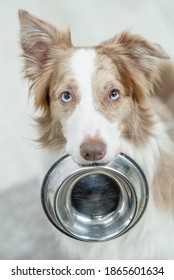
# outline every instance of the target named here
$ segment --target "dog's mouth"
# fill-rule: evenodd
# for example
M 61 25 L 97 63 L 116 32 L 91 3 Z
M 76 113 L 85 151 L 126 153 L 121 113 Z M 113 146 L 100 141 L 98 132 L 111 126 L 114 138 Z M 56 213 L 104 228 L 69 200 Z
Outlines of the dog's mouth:
M 114 157 L 110 158 L 106 158 L 101 160 L 93 161 L 89 161 L 79 158 L 77 158 L 72 155 L 70 155 L 75 164 L 77 164 L 82 167 L 104 167 L 108 165 L 112 162 L 121 154 L 121 150 L 119 154 L 118 152 Z
M 88 163 L 90 162 L 82 163 L 78 163 L 80 166 L 85 167 L 93 167 L 97 166 L 95 167 L 100 166 L 105 166 L 109 164 L 109 161 L 104 161 L 106 162 L 92 162 Z

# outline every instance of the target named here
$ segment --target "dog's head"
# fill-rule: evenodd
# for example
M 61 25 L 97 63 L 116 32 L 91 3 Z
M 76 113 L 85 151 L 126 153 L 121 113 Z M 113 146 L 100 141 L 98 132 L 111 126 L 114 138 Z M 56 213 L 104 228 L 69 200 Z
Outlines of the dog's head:
M 41 115 L 37 120 L 40 126 L 42 134 L 40 140 L 43 146 L 59 146 L 65 149 L 66 152 L 72 155 L 73 159 L 80 164 L 86 164 L 94 162 L 105 163 L 113 160 L 122 149 L 125 141 L 138 145 L 145 144 L 151 132 L 153 121 L 153 111 L 149 103 L 149 99 L 153 92 L 154 86 L 160 79 L 159 65 L 161 60 L 169 58 L 160 47 L 145 40 L 139 36 L 124 32 L 116 36 L 110 40 L 104 42 L 97 46 L 89 48 L 77 48 L 72 45 L 69 31 L 63 32 L 23 11 L 19 11 L 19 15 L 21 23 L 21 44 L 23 49 L 24 67 L 25 76 L 30 80 L 31 86 L 31 93 L 34 97 L 35 107 L 41 111 Z

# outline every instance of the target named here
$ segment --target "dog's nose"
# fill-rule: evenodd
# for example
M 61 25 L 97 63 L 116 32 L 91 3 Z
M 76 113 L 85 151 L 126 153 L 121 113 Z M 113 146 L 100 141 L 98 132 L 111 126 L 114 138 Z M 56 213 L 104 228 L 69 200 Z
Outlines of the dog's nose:
M 99 139 L 87 139 L 81 144 L 80 149 L 80 153 L 83 158 L 88 161 L 97 161 L 103 159 L 106 153 L 106 144 Z

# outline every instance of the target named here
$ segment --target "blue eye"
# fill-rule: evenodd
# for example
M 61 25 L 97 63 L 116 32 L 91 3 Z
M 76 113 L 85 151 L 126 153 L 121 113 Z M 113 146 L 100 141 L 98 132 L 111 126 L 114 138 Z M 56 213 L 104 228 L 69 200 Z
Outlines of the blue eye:
M 110 92 L 109 96 L 112 101 L 113 99 L 113 101 L 118 99 L 120 95 L 119 91 L 115 89 L 114 89 Z
M 72 101 L 72 96 L 70 92 L 66 91 L 62 93 L 61 98 L 63 102 L 67 103 Z

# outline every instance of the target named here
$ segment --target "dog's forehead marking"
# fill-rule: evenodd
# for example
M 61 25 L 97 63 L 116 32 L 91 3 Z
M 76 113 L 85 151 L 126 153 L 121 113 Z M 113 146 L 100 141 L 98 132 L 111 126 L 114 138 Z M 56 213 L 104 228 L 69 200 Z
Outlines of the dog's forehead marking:
M 75 51 L 71 58 L 70 62 L 70 66 L 77 83 L 79 88 L 81 98 L 89 101 L 89 100 L 92 101 L 92 78 L 96 68 L 95 64 L 96 58 L 96 53 L 94 49 L 86 49 L 83 48 L 75 50 Z
M 71 58 L 71 67 L 74 72 L 75 75 L 79 82 L 84 82 L 84 79 L 89 79 L 91 76 L 94 70 L 95 65 L 96 53 L 94 49 L 88 49 L 83 48 L 79 49 L 76 49 Z

